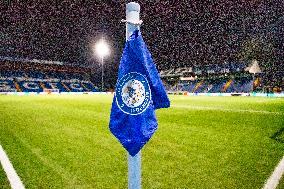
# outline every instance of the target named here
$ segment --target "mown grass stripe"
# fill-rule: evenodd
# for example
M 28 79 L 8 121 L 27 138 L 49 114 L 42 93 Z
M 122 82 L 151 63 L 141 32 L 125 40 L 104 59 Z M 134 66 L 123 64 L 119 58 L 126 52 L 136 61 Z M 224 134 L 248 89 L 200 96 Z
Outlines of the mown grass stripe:
M 243 109 L 235 109 L 220 107 L 215 107 L 209 106 L 211 107 L 204 106 L 200 106 L 184 105 L 173 105 L 170 107 L 179 108 L 189 109 L 198 110 L 216 110 L 228 112 L 236 112 L 253 113 L 267 114 L 284 115 L 284 113 L 282 112 L 275 112 L 263 110 L 259 110 Z
M 242 97 L 238 98 L 214 97 L 196 97 L 170 96 L 173 107 L 156 111 L 159 124 L 159 128 L 153 137 L 142 151 L 142 186 L 149 189 L 162 188 L 191 188 L 195 189 L 204 188 L 218 189 L 225 188 L 262 188 L 265 182 L 283 155 L 284 144 L 271 139 L 272 135 L 283 127 L 284 99 Z M 127 188 L 127 165 L 126 152 L 111 134 L 108 127 L 110 109 L 113 97 L 109 95 L 48 95 L 44 96 L 0 96 L 0 143 L 4 147 L 26 187 L 30 189 L 49 188 Z M 10 187 L 3 170 L 0 183 L 6 183 L 6 187 Z M 190 109 L 190 107 L 212 107 L 209 109 Z M 279 112 L 281 114 L 252 112 L 251 111 Z M 230 109 L 250 110 L 236 112 Z M 283 188 L 283 181 L 280 181 L 279 188 Z M 189 108 L 178 108 L 183 105 Z M 224 108 L 229 111 L 219 111 Z

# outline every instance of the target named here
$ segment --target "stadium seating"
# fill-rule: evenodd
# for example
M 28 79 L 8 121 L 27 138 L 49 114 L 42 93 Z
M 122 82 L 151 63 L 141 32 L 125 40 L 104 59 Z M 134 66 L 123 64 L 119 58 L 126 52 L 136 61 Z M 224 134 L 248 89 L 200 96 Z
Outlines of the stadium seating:
M 195 65 L 193 64 L 189 67 L 169 67 L 161 68 L 160 75 L 166 86 L 167 90 L 173 93 L 186 91 L 192 93 L 248 93 L 252 92 L 265 93 L 284 93 L 284 78 L 283 63 L 281 62 L 267 63 L 263 62 L 259 64 L 255 61 L 250 61 L 233 61 L 215 64 L 205 64 Z
M 14 84 L 13 80 L 9 79 L 0 79 L 0 92 L 7 92 L 7 91 L 9 92 L 14 91 L 16 90 L 16 86 Z
M 189 81 L 183 81 L 178 84 L 178 89 L 182 91 L 186 91 L 192 93 L 208 93 L 206 92 L 215 93 L 220 93 L 224 92 L 231 93 L 239 93 L 243 92 L 247 93 L 252 91 L 253 81 L 251 78 L 244 78 L 239 80 L 235 79 L 217 79 L 213 80 L 207 79 L 209 80 Z
M 88 74 L 83 71 L 78 72 L 78 71 L 68 67 L 49 65 L 50 66 L 42 65 L 35 65 L 15 63 L 4 62 L 0 67 L 0 92 L 10 91 L 27 92 L 42 92 L 46 89 L 57 89 L 61 92 L 97 92 L 98 90 L 96 86 L 91 82 Z

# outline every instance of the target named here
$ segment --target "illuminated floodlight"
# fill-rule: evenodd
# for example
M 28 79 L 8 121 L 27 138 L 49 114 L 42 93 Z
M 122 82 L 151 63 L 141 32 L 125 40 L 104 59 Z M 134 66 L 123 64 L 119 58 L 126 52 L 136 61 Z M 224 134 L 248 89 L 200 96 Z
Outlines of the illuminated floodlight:
M 108 46 L 106 42 L 102 39 L 103 40 L 101 40 L 97 43 L 96 43 L 95 47 L 95 51 L 97 55 L 101 58 L 105 57 L 105 56 L 109 55 L 110 52 Z
M 101 61 L 101 90 L 103 93 L 104 89 L 104 70 L 103 66 L 104 62 L 104 57 L 105 57 L 110 54 L 110 51 L 108 46 L 104 39 L 101 39 L 100 41 L 96 43 L 93 49 L 94 53 L 95 53 L 100 57 Z

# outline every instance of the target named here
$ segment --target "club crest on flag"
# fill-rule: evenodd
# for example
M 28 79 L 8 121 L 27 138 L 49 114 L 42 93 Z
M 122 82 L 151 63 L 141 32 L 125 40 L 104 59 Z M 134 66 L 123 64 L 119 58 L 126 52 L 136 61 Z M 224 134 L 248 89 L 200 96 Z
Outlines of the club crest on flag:
M 120 110 L 127 114 L 133 115 L 137 115 L 142 113 L 146 110 L 150 103 L 151 99 L 151 92 L 147 78 L 143 75 L 139 73 L 135 72 L 131 72 L 126 74 L 118 81 L 116 88 L 116 103 Z
M 118 72 L 118 79 L 116 85 L 115 93 L 112 104 L 109 127 L 112 133 L 129 153 L 131 156 L 135 156 L 151 138 L 157 129 L 158 125 L 155 113 L 156 109 L 169 107 L 170 103 L 156 67 L 139 30 L 136 30 L 126 42 L 121 59 Z

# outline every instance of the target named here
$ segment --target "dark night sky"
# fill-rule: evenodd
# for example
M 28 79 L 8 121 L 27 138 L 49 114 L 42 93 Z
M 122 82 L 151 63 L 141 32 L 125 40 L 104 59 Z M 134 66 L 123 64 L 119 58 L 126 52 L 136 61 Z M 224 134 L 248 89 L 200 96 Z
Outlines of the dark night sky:
M 188 1 L 190 0 L 168 1 L 157 0 L 145 1 L 138 1 L 141 6 L 141 17 L 143 21 L 142 32 L 157 65 L 164 67 L 198 64 L 205 64 L 222 63 L 229 60 L 235 60 L 243 41 L 255 33 L 261 33 L 260 29 L 274 23 L 284 15 L 284 0 L 252 0 L 237 0 L 233 1 L 223 0 Z M 84 1 L 80 0 L 74 1 L 36 1 L 29 3 L 22 1 L 11 1 L 7 0 L 0 3 L 0 56 L 4 56 L 62 61 L 80 65 L 89 66 L 98 62 L 92 55 L 90 47 L 93 42 L 104 36 L 111 44 L 111 56 L 106 59 L 107 69 L 117 68 L 124 44 L 125 25 L 119 21 L 125 17 L 125 5 L 128 1 L 109 0 L 101 1 Z

